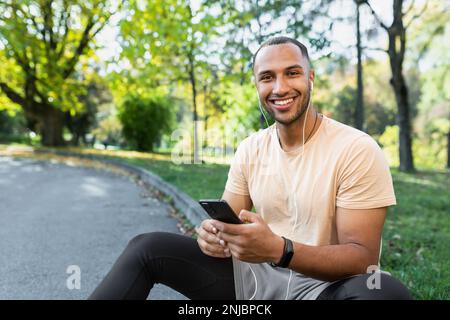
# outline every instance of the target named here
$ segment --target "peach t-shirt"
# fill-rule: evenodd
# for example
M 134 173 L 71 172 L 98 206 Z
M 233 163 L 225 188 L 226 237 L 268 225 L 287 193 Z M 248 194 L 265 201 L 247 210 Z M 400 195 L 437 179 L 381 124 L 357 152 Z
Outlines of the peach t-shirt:
M 254 133 L 241 142 L 236 152 L 229 171 L 226 190 L 240 195 L 250 195 L 257 213 L 261 215 L 275 233 L 307 245 L 325 245 L 338 243 L 337 237 L 335 212 L 337 207 L 352 209 L 367 209 L 395 205 L 396 201 L 389 167 L 382 151 L 374 139 L 365 133 L 324 116 L 320 127 L 304 147 L 290 152 L 285 152 L 280 146 L 275 124 L 266 129 Z

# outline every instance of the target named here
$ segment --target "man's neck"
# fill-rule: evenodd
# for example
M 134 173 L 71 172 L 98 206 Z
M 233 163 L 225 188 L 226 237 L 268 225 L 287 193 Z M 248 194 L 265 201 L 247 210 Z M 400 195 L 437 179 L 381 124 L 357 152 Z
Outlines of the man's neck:
M 277 122 L 276 126 L 278 130 L 278 137 L 280 141 L 282 149 L 285 151 L 291 151 L 296 149 L 302 146 L 303 140 L 303 125 L 305 120 L 306 112 L 296 121 L 288 125 L 285 125 Z M 305 130 L 305 145 L 308 139 L 310 140 L 319 127 L 321 123 L 322 119 L 312 106 L 310 107 L 306 121 Z

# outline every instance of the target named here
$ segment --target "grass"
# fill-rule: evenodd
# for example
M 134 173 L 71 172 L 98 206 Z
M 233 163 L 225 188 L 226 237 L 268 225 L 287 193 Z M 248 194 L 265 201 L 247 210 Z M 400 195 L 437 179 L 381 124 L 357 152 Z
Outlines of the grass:
M 390 272 L 410 289 L 416 299 L 450 299 L 450 199 L 450 172 L 425 171 L 412 174 L 401 173 L 391 168 L 398 204 L 389 210 L 383 234 L 383 250 L 381 262 L 382 269 Z M 145 168 L 157 174 L 166 181 L 174 185 L 195 199 L 208 198 L 220 198 L 227 178 L 228 166 L 219 164 L 204 164 L 200 165 L 184 164 L 177 165 L 172 162 L 169 154 L 153 154 L 134 152 L 89 150 L 71 149 L 78 152 L 89 153 L 111 157 Z
M 417 299 L 450 299 L 450 293 L 450 203 L 449 172 L 435 172 L 429 171 L 412 174 L 405 174 L 392 169 L 393 180 L 398 202 L 397 206 L 390 208 L 383 234 L 383 251 L 381 264 L 384 269 L 390 272 L 408 286 Z
M 168 161 L 156 160 L 150 162 L 145 160 L 137 159 L 125 159 L 126 162 L 145 168 L 157 174 L 166 181 L 174 185 L 189 195 L 194 199 L 216 199 L 221 197 L 223 192 L 227 177 L 228 170 L 228 166 L 216 164 L 206 164 L 200 165 L 184 164 L 176 165 Z

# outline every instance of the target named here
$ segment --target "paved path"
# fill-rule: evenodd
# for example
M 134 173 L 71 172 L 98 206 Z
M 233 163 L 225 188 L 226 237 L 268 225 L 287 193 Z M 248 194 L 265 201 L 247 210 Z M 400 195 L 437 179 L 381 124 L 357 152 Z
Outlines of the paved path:
M 133 236 L 144 232 L 157 231 L 179 232 L 176 226 L 176 221 L 168 216 L 168 206 L 149 196 L 129 178 L 93 169 L 27 159 L 15 159 L 7 157 L 0 157 L 0 299 L 86 299 L 110 268 L 115 260 Z M 67 289 L 66 281 L 69 276 L 66 272 L 69 265 L 78 265 L 81 271 L 81 289 Z M 150 294 L 150 299 L 183 299 L 183 296 L 164 286 L 157 284 Z

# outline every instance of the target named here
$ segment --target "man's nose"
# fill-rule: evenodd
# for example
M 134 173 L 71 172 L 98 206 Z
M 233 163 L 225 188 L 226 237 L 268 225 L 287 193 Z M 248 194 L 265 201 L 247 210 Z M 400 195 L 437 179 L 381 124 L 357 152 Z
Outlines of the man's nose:
M 283 77 L 278 77 L 274 84 L 273 90 L 272 94 L 273 92 L 274 95 L 283 96 L 289 92 L 289 87 L 287 83 Z

